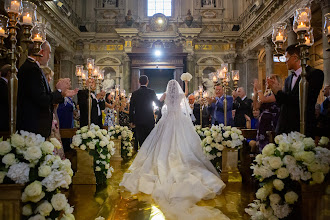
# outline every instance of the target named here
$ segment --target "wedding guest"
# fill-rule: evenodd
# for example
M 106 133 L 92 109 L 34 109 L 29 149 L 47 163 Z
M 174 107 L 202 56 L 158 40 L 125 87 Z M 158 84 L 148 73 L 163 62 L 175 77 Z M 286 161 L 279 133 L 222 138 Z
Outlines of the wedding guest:
M 266 88 L 265 93 L 262 92 L 261 87 L 257 79 L 254 81 L 254 85 L 253 108 L 256 109 L 260 109 L 259 125 L 257 133 L 257 138 L 256 138 L 260 153 L 264 147 L 269 143 L 269 138 L 268 131 L 275 132 L 280 110 L 280 105 L 276 103 L 276 99 L 275 96 L 270 89 Z M 273 75 L 269 78 L 275 78 L 281 84 L 283 83 L 279 75 Z
M 244 115 L 246 120 L 246 128 L 249 129 L 257 129 L 259 128 L 259 124 L 260 110 L 258 109 L 253 109 L 253 115 L 252 119 L 248 116 L 246 114 Z
M 122 96 L 120 100 L 119 117 L 119 122 L 120 126 L 129 126 L 129 103 L 127 103 L 127 101 L 126 97 Z
M 281 105 L 281 110 L 276 130 L 276 134 L 289 133 L 292 131 L 300 131 L 299 91 L 299 85 L 302 70 L 300 58 L 300 48 L 295 45 L 291 45 L 286 48 L 286 63 L 288 70 L 292 71 L 292 74 L 285 79 L 285 84 L 282 91 L 282 87 L 276 78 L 268 79 L 267 82 L 274 94 L 277 102 Z M 306 110 L 305 135 L 309 137 L 315 137 L 315 131 L 316 122 L 315 115 L 315 105 L 324 81 L 324 74 L 322 70 L 315 69 L 307 65 L 306 70 L 307 74 L 306 79 L 308 82 L 308 89 Z
M 233 108 L 235 111 L 234 126 L 244 128 L 246 125 L 246 120 L 244 115 L 246 115 L 250 117 L 251 119 L 252 115 L 252 105 L 253 101 L 251 99 L 247 98 L 246 93 L 243 87 L 239 87 L 238 89 L 233 91 L 232 94 L 234 99 Z
M 109 93 L 106 94 L 105 102 L 105 106 L 106 106 L 104 111 L 105 115 L 104 126 L 106 126 L 110 127 L 115 125 L 115 118 L 114 105 L 111 94 Z
M 223 93 L 223 89 L 221 85 L 216 85 L 215 88 L 215 97 L 209 98 L 208 99 L 209 106 L 208 107 L 208 111 L 210 112 L 211 118 L 211 124 L 214 125 L 224 124 L 224 99 L 226 95 L 227 103 L 227 126 L 232 125 L 232 116 L 233 98 Z
M 9 100 L 8 83 L 10 79 L 11 75 L 11 65 L 7 64 L 5 64 L 0 70 L 0 118 L 0 131 L 3 132 L 8 132 L 9 130 Z
M 39 60 L 43 63 L 47 63 L 50 57 L 51 49 L 49 44 L 46 40 L 42 45 L 39 53 L 42 57 L 37 56 L 33 54 L 33 44 L 28 47 L 28 57 L 27 59 L 20 68 L 18 72 L 18 84 L 17 107 L 17 130 L 23 130 L 35 133 L 40 134 L 46 138 L 50 136 L 52 126 L 53 114 L 53 104 L 61 102 L 63 97 L 76 95 L 79 90 L 70 90 L 66 80 L 60 80 L 56 85 L 56 90 L 52 92 L 48 82 L 42 70 L 41 71 Z
M 93 79 L 88 79 L 86 83 L 87 83 L 87 87 L 90 83 L 91 93 L 92 104 L 91 107 L 91 124 L 93 124 L 97 125 L 101 127 L 103 126 L 102 121 L 102 112 L 105 108 L 105 103 L 104 96 L 105 98 L 105 93 L 106 92 L 102 91 L 97 94 L 95 94 L 96 86 L 95 80 Z M 78 93 L 78 103 L 80 110 L 80 126 L 82 127 L 88 125 L 88 90 L 86 89 L 84 90 L 80 90 Z
M 325 85 L 324 90 L 323 88 L 323 93 L 325 97 L 325 99 L 321 105 L 320 108 L 321 108 L 320 111 L 322 115 L 327 115 L 327 110 L 329 105 L 330 99 L 330 85 Z

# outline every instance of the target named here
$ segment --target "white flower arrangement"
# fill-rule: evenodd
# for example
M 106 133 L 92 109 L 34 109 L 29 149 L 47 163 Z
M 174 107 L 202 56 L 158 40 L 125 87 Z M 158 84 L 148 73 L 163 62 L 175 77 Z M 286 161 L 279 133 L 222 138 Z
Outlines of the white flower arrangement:
M 230 148 L 232 149 L 236 149 L 240 148 L 243 144 L 244 137 L 242 136 L 242 132 L 238 129 L 234 127 L 229 126 L 225 126 L 221 124 L 217 126 L 214 125 L 210 128 L 203 128 L 199 125 L 195 126 L 196 131 L 202 140 L 201 144 L 204 153 L 209 160 L 213 160 L 217 158 L 221 157 L 224 147 Z
M 110 140 L 110 136 L 107 130 L 103 129 L 96 125 L 92 124 L 89 130 L 87 125 L 78 130 L 77 131 L 75 136 L 73 136 L 73 140 L 71 146 L 73 148 L 78 147 L 82 150 L 88 151 L 90 155 L 94 156 L 94 167 L 97 184 L 102 184 L 106 183 L 106 180 L 110 178 L 113 171 L 112 167 L 110 167 L 110 160 L 111 156 L 115 154 L 114 142 Z M 56 178 L 55 173 L 53 178 Z
M 109 127 L 109 134 L 111 139 L 120 139 L 121 141 L 121 153 L 123 158 L 128 158 L 132 156 L 133 154 L 133 148 L 132 143 L 133 133 L 127 126 L 123 126 L 115 125 L 117 126 L 113 126 Z
M 54 139 L 50 139 L 50 142 L 45 140 L 42 136 L 27 132 L 22 131 L 13 135 L 6 141 L 0 140 L 0 183 L 7 183 L 26 184 L 21 198 L 23 205 L 22 214 L 28 219 L 44 219 L 48 218 L 55 219 L 61 215 L 69 215 L 72 220 L 76 219 L 72 216 L 73 208 L 57 210 L 51 200 L 61 188 L 68 188 L 71 183 L 73 174 L 71 167 L 71 163 L 68 159 L 63 160 L 58 156 L 53 155 L 53 151 L 55 147 L 60 147 L 60 143 Z M 66 200 L 65 206 L 70 207 Z
M 181 76 L 181 80 L 184 81 L 190 81 L 192 79 L 192 75 L 190 73 L 186 72 L 187 73 L 183 73 Z
M 294 190 L 294 181 L 300 181 L 309 184 L 319 184 L 323 182 L 325 175 L 329 174 L 330 156 L 330 150 L 323 147 L 329 144 L 329 138 L 322 137 L 317 148 L 312 138 L 305 138 L 305 136 L 297 132 L 292 132 L 289 134 L 283 134 L 275 137 L 275 144 L 270 144 L 266 145 L 261 154 L 257 155 L 254 166 L 252 164 L 253 174 L 261 183 L 262 187 L 258 189 L 256 196 L 257 200 L 250 204 L 245 210 L 251 217 L 251 219 L 281 219 L 289 216 L 292 211 L 294 205 L 298 200 L 299 196 Z

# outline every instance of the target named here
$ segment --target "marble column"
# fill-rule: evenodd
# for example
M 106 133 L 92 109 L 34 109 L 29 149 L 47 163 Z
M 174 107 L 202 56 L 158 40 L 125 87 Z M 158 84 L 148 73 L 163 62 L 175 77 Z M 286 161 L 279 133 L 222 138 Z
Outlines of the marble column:
M 56 47 L 60 46 L 59 45 L 59 44 L 55 39 L 51 38 L 49 39 L 47 39 L 51 47 L 51 51 L 50 58 L 48 63 L 48 67 L 52 70 L 54 71 L 54 74 L 53 79 L 50 84 L 51 89 L 53 90 L 55 89 L 54 85 L 54 81 L 56 81 L 59 77 L 59 73 L 57 72 L 55 72 L 54 64 L 55 63 L 55 59 Z
M 196 82 L 198 79 L 196 75 L 195 74 L 194 56 L 190 54 L 188 54 L 187 59 L 187 72 L 189 72 L 193 77 L 193 78 L 189 83 L 189 87 L 188 85 L 189 91 L 189 93 L 191 93 L 199 87 L 197 86 L 196 86 L 198 82 L 196 84 Z
M 286 31 L 287 29 L 287 44 L 290 45 L 297 43 L 298 43 L 297 39 L 297 35 L 296 34 L 293 30 L 293 18 L 290 18 L 286 20 L 287 26 Z M 284 49 L 285 51 L 285 48 Z
M 139 88 L 139 82 L 140 72 L 138 67 L 133 67 L 131 70 L 131 90 L 129 91 L 133 92 Z
M 76 81 L 77 81 L 75 74 L 75 67 L 73 61 L 73 54 L 69 52 L 63 52 L 65 53 L 61 53 L 60 68 L 59 78 L 70 78 L 71 81 L 73 86 L 74 86 Z
M 324 80 L 324 84 L 330 84 L 330 51 L 327 51 L 327 47 L 328 49 L 330 46 L 328 43 L 328 39 L 322 30 L 323 33 L 322 34 L 323 54 L 323 62 Z M 324 15 L 328 13 L 330 13 L 330 4 L 329 0 L 319 0 L 321 5 L 322 15 L 322 28 L 324 27 L 325 19 Z
M 273 57 L 274 45 L 270 38 L 264 38 L 263 42 L 265 50 L 266 56 L 265 60 L 266 66 L 266 78 L 274 73 L 274 64 Z
M 130 60 L 129 56 L 125 55 L 124 54 L 123 62 L 124 60 L 123 71 L 123 83 L 122 88 L 126 90 L 127 91 L 129 91 L 130 87 L 130 80 L 131 82 L 130 73 Z
M 246 75 L 244 78 L 246 79 L 242 79 L 246 82 L 241 82 L 241 84 L 244 88 L 246 92 L 247 97 L 252 98 L 253 88 L 253 83 L 254 79 L 258 79 L 258 51 L 256 50 L 249 50 L 245 55 L 244 61 L 245 65 L 245 71 Z
M 177 67 L 174 71 L 174 78 L 181 86 L 183 89 L 183 83 L 181 79 L 181 75 L 183 74 L 183 68 L 181 67 Z

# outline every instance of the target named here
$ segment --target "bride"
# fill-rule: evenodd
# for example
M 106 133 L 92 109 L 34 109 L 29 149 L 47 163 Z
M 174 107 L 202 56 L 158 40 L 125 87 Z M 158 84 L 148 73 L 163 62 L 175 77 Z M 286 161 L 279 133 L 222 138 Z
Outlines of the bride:
M 201 141 L 193 126 L 190 116 L 191 109 L 183 91 L 177 81 L 171 79 L 167 86 L 165 103 L 162 109 L 162 117 L 145 141 L 129 169 L 129 173 L 125 173 L 122 182 L 119 184 L 124 187 L 133 194 L 141 193 L 150 194 L 168 219 L 174 219 L 185 220 L 198 219 L 229 219 L 218 210 L 210 207 L 202 206 L 197 206 L 196 203 L 202 199 L 211 199 L 221 192 L 225 185 L 216 170 L 208 159 L 204 156 L 200 143 Z

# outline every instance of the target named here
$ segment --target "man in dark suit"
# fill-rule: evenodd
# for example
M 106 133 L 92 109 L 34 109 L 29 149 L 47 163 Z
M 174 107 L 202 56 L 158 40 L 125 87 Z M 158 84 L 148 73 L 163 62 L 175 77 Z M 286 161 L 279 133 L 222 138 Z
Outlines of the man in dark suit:
M 330 85 L 325 85 L 324 90 L 323 88 L 323 93 L 325 97 L 325 99 L 321 105 L 321 113 L 322 115 L 326 115 L 328 114 L 327 110 L 329 106 L 330 100 Z
M 215 97 L 213 98 L 209 98 L 208 100 L 209 104 L 208 111 L 210 112 L 211 116 L 211 124 L 214 125 L 224 124 L 224 96 L 223 89 L 221 85 L 216 85 L 215 88 Z M 232 125 L 232 113 L 233 101 L 233 97 L 229 96 L 226 96 L 227 102 L 227 126 Z
M 8 86 L 8 82 L 11 76 L 11 65 L 7 64 L 3 66 L 0 71 L 1 76 L 0 79 L 0 131 L 3 132 L 8 132 L 9 130 L 9 105 Z
M 40 134 L 46 138 L 50 136 L 53 117 L 53 105 L 62 101 L 64 96 L 72 96 L 76 94 L 78 90 L 69 90 L 70 84 L 69 79 L 60 80 L 56 85 L 56 91 L 52 92 L 45 76 L 39 65 L 42 64 L 47 64 L 50 57 L 51 49 L 49 44 L 46 40 L 42 45 L 39 54 L 43 56 L 41 60 L 40 57 L 33 55 L 32 49 L 33 44 L 29 48 L 28 53 L 29 55 L 27 59 L 18 71 L 18 84 L 17 107 L 17 130 L 22 130 Z M 42 63 L 39 63 L 39 58 Z
M 251 99 L 247 98 L 246 93 L 243 87 L 239 87 L 237 90 L 232 93 L 234 99 L 233 108 L 235 110 L 234 125 L 236 127 L 240 127 L 245 128 L 246 126 L 246 120 L 245 115 L 250 116 L 248 117 L 252 118 L 252 105 L 253 101 Z
M 302 67 L 301 69 L 300 54 L 300 48 L 296 47 L 296 45 L 291 45 L 287 47 L 285 57 L 286 55 L 286 62 L 288 70 L 292 70 L 292 74 L 286 78 L 285 83 L 283 91 L 276 79 L 268 79 L 267 81 L 274 94 L 275 94 L 276 100 L 281 105 L 281 109 L 276 131 L 277 134 L 288 133 L 292 131 L 300 131 L 300 122 L 299 99 L 299 84 L 301 77 Z M 319 94 L 323 84 L 324 79 L 324 75 L 323 71 L 307 66 L 306 69 L 307 74 L 306 78 L 308 82 L 307 109 L 306 130 L 305 135 L 310 137 L 314 137 L 314 133 L 316 124 L 315 111 L 315 105 Z
M 130 104 L 129 114 L 131 126 L 135 127 L 136 133 L 136 137 L 138 141 L 140 148 L 144 141 L 150 133 L 153 128 L 154 128 L 155 122 L 153 106 L 153 102 L 160 107 L 162 106 L 162 102 L 165 98 L 164 94 L 159 101 L 153 89 L 147 88 L 148 82 L 149 84 L 148 78 L 145 74 L 139 77 L 140 88 L 132 93 Z
M 87 82 L 87 87 L 90 82 L 91 86 L 91 98 L 92 102 L 91 109 L 91 125 L 92 123 L 101 127 L 103 126 L 102 121 L 102 112 L 105 108 L 105 102 L 104 98 L 105 96 L 105 92 L 103 91 L 95 95 L 96 85 L 95 80 L 90 78 Z M 80 127 L 82 127 L 88 125 L 88 91 L 87 89 L 85 90 L 80 90 L 78 93 L 78 103 L 80 111 Z

